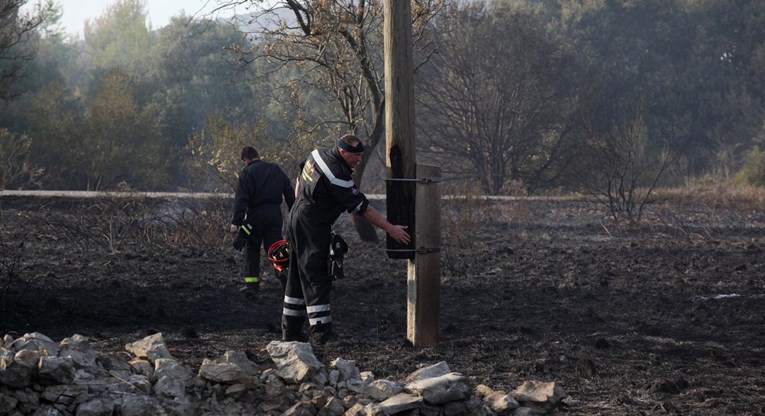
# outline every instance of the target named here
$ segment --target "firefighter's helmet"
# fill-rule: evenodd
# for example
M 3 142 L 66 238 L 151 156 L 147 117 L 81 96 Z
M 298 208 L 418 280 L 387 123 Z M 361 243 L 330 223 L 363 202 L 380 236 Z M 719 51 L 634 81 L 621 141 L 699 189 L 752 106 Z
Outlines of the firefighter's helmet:
M 290 249 L 289 244 L 287 240 L 282 239 L 277 241 L 270 246 L 267 253 L 267 257 L 277 271 L 282 271 L 288 267 L 290 255 Z

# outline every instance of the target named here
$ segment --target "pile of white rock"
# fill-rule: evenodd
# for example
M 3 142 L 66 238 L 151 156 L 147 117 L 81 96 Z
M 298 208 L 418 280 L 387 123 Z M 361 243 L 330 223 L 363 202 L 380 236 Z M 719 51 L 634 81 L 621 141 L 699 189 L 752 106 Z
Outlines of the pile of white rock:
M 161 415 L 317 415 L 321 416 L 402 415 L 445 415 L 544 415 L 559 406 L 566 393 L 554 383 L 527 381 L 509 394 L 481 385 L 473 387 L 464 375 L 451 371 L 445 361 L 421 368 L 403 380 L 375 379 L 372 372 L 359 370 L 354 361 L 338 358 L 326 366 L 317 360 L 309 344 L 292 342 L 271 342 L 266 348 L 275 366 L 262 372 L 241 352 L 229 351 L 217 359 L 205 359 L 196 374 L 179 363 L 170 353 L 160 332 L 125 346 L 126 352 L 100 353 L 91 348 L 86 337 L 75 335 L 57 343 L 41 333 L 30 333 L 16 339 L 7 334 L 0 342 L 0 415 L 152 416 Z

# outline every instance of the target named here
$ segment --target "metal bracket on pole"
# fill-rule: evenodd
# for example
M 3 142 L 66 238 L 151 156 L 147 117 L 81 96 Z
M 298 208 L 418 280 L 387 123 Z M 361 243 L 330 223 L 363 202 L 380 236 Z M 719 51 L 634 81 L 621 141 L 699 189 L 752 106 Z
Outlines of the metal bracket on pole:
M 413 252 L 420 254 L 439 253 L 441 248 L 437 247 L 433 248 L 423 247 L 418 247 L 420 248 L 412 249 L 389 249 L 385 251 L 392 252 L 400 252 L 404 253 L 404 252 L 408 253 Z
M 388 178 L 384 178 L 385 181 L 400 182 L 415 182 L 423 184 L 437 183 L 441 182 L 441 178 Z

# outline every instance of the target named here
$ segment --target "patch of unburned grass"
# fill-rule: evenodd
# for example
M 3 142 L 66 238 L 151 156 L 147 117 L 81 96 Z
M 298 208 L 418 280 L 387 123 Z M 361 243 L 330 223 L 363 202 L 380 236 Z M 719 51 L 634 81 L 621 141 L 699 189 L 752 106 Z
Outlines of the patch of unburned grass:
M 700 204 L 710 208 L 727 209 L 761 210 L 765 209 L 765 187 L 749 185 L 732 186 L 725 184 L 715 185 L 696 185 L 679 188 L 663 188 L 654 190 L 650 202 L 678 205 Z

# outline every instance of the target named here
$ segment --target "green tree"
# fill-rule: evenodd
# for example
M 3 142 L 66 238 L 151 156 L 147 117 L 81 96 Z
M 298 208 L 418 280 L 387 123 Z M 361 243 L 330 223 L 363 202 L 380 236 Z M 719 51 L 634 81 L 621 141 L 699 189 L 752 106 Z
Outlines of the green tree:
M 106 76 L 98 87 L 97 92 L 87 103 L 88 110 L 83 129 L 87 135 L 84 143 L 90 154 L 87 170 L 87 189 L 112 189 L 123 183 L 143 189 L 162 189 L 167 180 L 167 170 L 172 160 L 167 159 L 166 147 L 161 134 L 161 119 L 160 110 L 157 105 L 152 103 L 142 106 L 136 100 L 130 77 L 121 71 L 113 70 Z
M 119 0 L 107 7 L 103 15 L 97 17 L 92 21 L 86 21 L 84 29 L 84 52 L 88 59 L 91 71 L 107 72 L 114 68 L 119 68 L 131 75 L 143 74 L 148 65 L 148 61 L 153 43 L 153 39 L 146 23 L 148 14 L 146 8 L 146 0 Z
M 760 87 L 762 77 L 755 76 L 763 67 L 757 65 L 759 52 L 764 41 L 763 30 L 765 16 L 763 3 L 755 0 L 722 1 L 718 0 L 647 0 L 638 2 L 627 0 L 598 1 L 580 0 L 557 0 L 551 14 L 564 37 L 569 39 L 586 64 L 580 77 L 580 91 L 589 91 L 590 104 L 587 122 L 600 135 L 608 134 L 615 121 L 626 116 L 640 99 L 645 99 L 644 120 L 651 135 L 647 139 L 648 150 L 657 154 L 666 143 L 684 154 L 682 159 L 688 161 L 688 171 L 697 175 L 718 170 L 723 177 L 733 170 L 750 143 L 762 118 L 763 95 Z
M 97 190 L 112 189 L 127 186 L 137 189 L 150 190 L 168 190 L 168 173 L 174 160 L 161 134 L 161 115 L 157 104 L 141 105 L 136 99 L 131 77 L 118 70 L 112 70 L 103 77 L 95 87 L 96 95 L 79 100 L 68 94 L 62 85 L 51 85 L 46 91 L 38 93 L 35 102 L 36 115 L 32 120 L 37 127 L 33 134 L 33 153 L 36 164 L 46 168 L 45 184 L 52 188 Z
M 0 105 L 7 101 L 16 97 L 23 92 L 23 83 L 19 82 L 23 76 L 25 65 L 35 57 L 35 51 L 31 41 L 38 36 L 37 32 L 38 28 L 44 27 L 46 22 L 54 21 L 60 17 L 60 13 L 53 0 L 40 1 L 36 3 L 31 11 L 21 13 L 20 9 L 26 4 L 28 0 L 2 0 L 0 4 Z
M 242 33 L 230 25 L 215 21 L 193 20 L 189 17 L 181 15 L 172 18 L 169 24 L 158 31 L 156 45 L 147 55 L 151 56 L 149 69 L 146 74 L 155 91 L 151 99 L 160 104 L 164 114 L 165 124 L 163 131 L 176 147 L 184 148 L 192 131 L 203 129 L 208 116 L 214 112 L 232 122 L 253 123 L 262 117 L 261 110 L 267 103 L 268 91 L 250 89 L 252 71 L 237 71 L 234 63 L 227 61 L 225 47 L 242 43 Z
M 733 177 L 732 182 L 738 185 L 754 185 L 761 186 L 765 185 L 765 153 L 758 146 L 754 146 L 746 155 L 743 164 Z
M 30 110 L 29 112 L 30 101 L 37 91 L 44 89 L 52 83 L 66 82 L 63 74 L 68 66 L 64 57 L 74 57 L 77 51 L 71 44 L 65 42 L 63 34 L 58 27 L 59 12 L 53 9 L 47 19 L 36 27 L 35 33 L 30 35 L 24 43 L 24 50 L 35 52 L 33 59 L 24 61 L 23 70 L 20 74 L 21 76 L 13 80 L 13 85 L 8 87 L 14 96 L 12 100 L 3 102 L 0 106 L 0 126 L 7 128 L 11 131 L 24 133 L 30 130 L 29 120 Z
M 694 42 L 696 59 L 688 64 L 689 74 L 700 81 L 693 86 L 696 93 L 696 108 L 693 127 L 694 138 L 699 144 L 697 153 L 699 159 L 705 162 L 705 173 L 712 174 L 717 180 L 724 180 L 743 163 L 747 163 L 747 151 L 758 143 L 758 129 L 765 118 L 765 84 L 762 77 L 765 73 L 765 28 L 765 6 L 762 2 L 737 0 L 725 2 L 717 0 L 690 1 L 689 10 L 698 22 L 700 29 Z
M 30 98 L 27 113 L 30 137 L 33 137 L 30 154 L 34 164 L 45 168 L 45 174 L 42 180 L 43 187 L 49 189 L 84 189 L 87 182 L 85 162 L 89 156 L 84 144 L 86 135 L 83 130 L 85 108 L 81 100 L 76 99 L 67 89 L 63 82 L 52 82 L 43 89 L 39 90 Z

